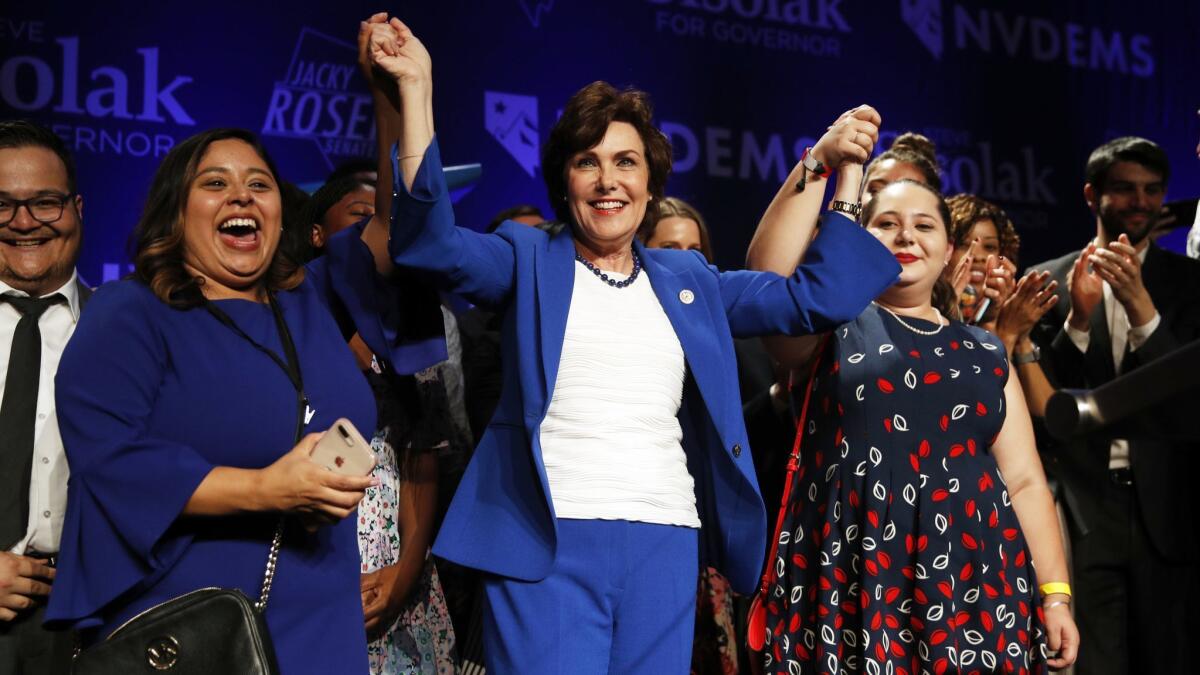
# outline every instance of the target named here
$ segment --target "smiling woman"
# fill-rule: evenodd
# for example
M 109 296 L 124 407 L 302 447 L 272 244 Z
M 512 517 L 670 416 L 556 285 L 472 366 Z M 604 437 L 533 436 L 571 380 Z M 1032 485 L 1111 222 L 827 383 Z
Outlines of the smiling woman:
M 635 234 L 655 222 L 672 164 L 668 139 L 654 126 L 647 94 L 596 81 L 570 97 L 544 148 L 542 167 L 551 202 L 565 226 L 554 234 L 508 221 L 488 235 L 455 225 L 433 132 L 431 59 L 419 40 L 398 20 L 372 28 L 370 55 L 378 73 L 391 77 L 402 104 L 394 111 L 398 145 L 391 154 L 403 177 L 389 248 L 398 265 L 418 269 L 476 303 L 502 308 L 504 379 L 498 405 L 445 518 L 433 552 L 454 562 L 486 571 L 484 641 L 488 672 L 532 674 L 574 672 L 687 673 L 698 576 L 702 562 L 717 568 L 742 592 L 753 589 L 766 541 L 765 516 L 744 429 L 732 338 L 776 333 L 801 334 L 822 330 L 853 316 L 894 279 L 898 266 L 878 242 L 840 215 L 827 216 L 817 236 L 803 238 L 814 262 L 780 274 L 716 270 L 696 252 L 645 248 Z M 826 186 L 814 177 L 803 199 L 819 203 Z M 832 149 L 821 157 L 835 167 L 852 154 Z
M 283 533 L 265 619 L 282 672 L 365 672 L 367 667 L 355 518 L 350 518 L 372 478 L 332 472 L 308 458 L 321 433 L 342 417 L 366 432 L 375 428 L 375 401 L 345 342 L 354 332 L 397 373 L 412 374 L 446 358 L 436 295 L 386 280 L 386 221 L 372 220 L 328 239 L 326 256 L 303 267 L 283 253 L 280 182 L 275 165 L 251 132 L 219 128 L 189 138 L 169 152 L 156 174 L 134 236 L 135 275 L 98 289 L 63 357 L 58 378 L 59 421 L 72 472 L 58 574 L 47 619 L 80 628 L 86 643 L 95 642 L 147 609 L 202 587 L 234 588 L 257 598 L 277 525 Z M 100 657 L 88 649 L 79 663 Z M 390 181 L 390 164 L 380 171 Z
M 801 419 L 775 532 L 825 533 L 821 536 L 781 537 L 768 563 L 760 597 L 767 609 L 750 637 L 766 644 L 766 673 L 789 673 L 817 669 L 856 672 L 937 672 L 978 662 L 988 671 L 1039 672 L 1072 664 L 1079 637 L 1063 595 L 1051 592 L 1039 612 L 1038 581 L 1053 589 L 1068 575 L 1054 505 L 1041 467 L 1024 398 L 998 338 L 983 329 L 946 319 L 933 303 L 933 290 L 953 252 L 949 207 L 935 187 L 905 177 L 880 188 L 862 210 L 864 224 L 901 266 L 900 276 L 859 317 L 839 327 L 815 349 L 804 374 L 794 376 L 793 401 Z M 812 648 L 817 633 L 830 648 Z M 782 222 L 765 222 L 760 228 L 783 229 Z M 767 258 L 759 251 L 752 251 L 752 265 Z
M 285 256 L 275 255 L 282 233 L 281 204 L 276 167 L 252 133 L 236 129 L 215 129 L 189 138 L 171 152 L 160 167 L 135 234 L 135 275 L 153 290 L 162 301 L 179 308 L 197 306 L 205 297 L 212 299 L 237 297 L 260 301 L 262 292 L 295 288 L 303 278 L 303 268 Z

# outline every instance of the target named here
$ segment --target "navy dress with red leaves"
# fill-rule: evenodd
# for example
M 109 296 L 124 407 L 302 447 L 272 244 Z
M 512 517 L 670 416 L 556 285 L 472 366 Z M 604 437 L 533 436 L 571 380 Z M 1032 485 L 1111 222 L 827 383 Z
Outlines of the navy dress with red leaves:
M 1009 367 L 999 339 L 984 330 L 954 322 L 930 336 L 908 330 L 884 310 L 872 304 L 857 320 L 836 329 L 818 364 L 801 453 L 774 565 L 777 579 L 768 591 L 766 660 L 768 673 L 859 673 L 897 675 L 985 672 L 1044 672 L 1046 655 L 1043 621 L 1032 561 L 991 447 L 1005 419 L 1004 389 Z M 904 322 L 922 331 L 935 331 L 937 324 L 905 317 Z

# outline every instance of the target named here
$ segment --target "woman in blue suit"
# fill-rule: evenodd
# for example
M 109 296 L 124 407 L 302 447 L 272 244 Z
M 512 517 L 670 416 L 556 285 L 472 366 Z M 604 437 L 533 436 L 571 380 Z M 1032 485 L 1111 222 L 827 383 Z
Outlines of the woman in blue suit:
M 695 588 L 700 559 L 717 568 L 743 593 L 754 589 L 766 547 L 766 521 L 742 422 L 732 338 L 770 334 L 808 334 L 850 320 L 898 276 L 898 264 L 876 240 L 838 213 L 825 216 L 801 266 L 789 277 L 757 272 L 719 272 L 695 252 L 644 249 L 634 235 L 653 222 L 649 201 L 662 198 L 671 163 L 670 143 L 653 125 L 645 94 L 594 82 L 570 99 L 543 150 L 543 171 L 557 217 L 570 225 L 554 236 L 509 221 L 488 236 L 455 225 L 433 132 L 430 59 L 422 44 L 396 19 L 373 27 L 369 52 L 378 74 L 396 80 L 398 109 L 384 131 L 397 139 L 391 252 L 397 264 L 429 272 L 448 289 L 503 312 L 503 387 L 500 403 L 461 482 L 433 550 L 441 557 L 485 571 L 485 658 L 492 673 L 687 673 L 690 657 Z M 836 124 L 809 154 L 831 166 L 866 159 L 877 136 L 877 124 L 850 116 Z M 819 204 L 825 188 L 819 167 L 796 198 Z

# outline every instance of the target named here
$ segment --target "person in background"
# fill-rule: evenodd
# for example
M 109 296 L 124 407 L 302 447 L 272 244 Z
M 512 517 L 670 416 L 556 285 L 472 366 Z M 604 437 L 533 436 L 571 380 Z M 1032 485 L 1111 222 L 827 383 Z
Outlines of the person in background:
M 325 179 L 326 184 L 335 182 L 343 178 L 348 178 L 367 183 L 373 186 L 377 185 L 379 179 L 378 160 L 367 158 L 352 158 L 338 165 Z
M 304 222 L 308 224 L 309 241 L 314 252 L 319 254 L 323 249 L 327 240 L 338 232 L 373 216 L 375 212 L 376 189 L 375 184 L 354 176 L 344 176 L 326 183 L 316 190 L 308 201 L 303 217 Z
M 702 216 L 696 208 L 681 199 L 668 196 L 657 203 L 658 218 L 653 227 L 639 234 L 646 247 L 656 248 L 699 251 L 709 264 L 714 264 L 714 252 L 708 228 Z
M 79 280 L 75 267 L 80 252 L 83 200 L 78 191 L 73 160 L 60 138 L 52 130 L 24 121 L 0 121 L 0 654 L 0 672 L 16 675 L 65 675 L 70 669 L 74 635 L 68 631 L 52 631 L 43 627 L 47 596 L 53 588 L 65 510 L 69 469 L 58 426 L 54 380 L 62 354 L 91 291 Z
M 1012 223 L 1003 210 L 993 204 L 971 194 L 958 194 L 946 199 L 951 215 L 951 236 L 954 246 L 954 253 L 942 279 L 952 285 L 958 297 L 959 313 L 964 322 L 981 325 L 994 332 L 994 323 L 1000 307 L 1012 292 L 1017 268 L 1017 254 L 1020 240 Z M 976 316 L 986 300 L 983 316 Z
M 281 249 L 290 259 L 302 262 L 306 262 L 315 256 L 310 239 L 308 222 L 306 216 L 311 196 L 293 183 L 282 181 L 280 187 L 284 233 L 280 243 Z
M 511 221 L 530 226 L 538 226 L 546 221 L 541 209 L 536 206 L 528 204 L 520 204 L 499 212 L 487 225 L 485 232 L 492 233 L 506 221 Z
M 1076 611 L 1084 639 L 1078 669 L 1085 673 L 1189 672 L 1194 667 L 1192 643 L 1178 636 L 1198 633 L 1195 603 L 1200 596 L 1200 505 L 1193 486 L 1200 469 L 1200 443 L 1094 434 L 1073 443 L 1056 443 L 1047 447 L 1047 470 L 1063 483 L 1073 545 Z M 1033 353 L 1055 388 L 1091 389 L 1148 364 L 1200 338 L 1200 262 L 1163 250 L 1147 237 L 1162 208 L 1171 166 L 1162 148 L 1146 138 L 1121 137 L 1102 144 L 1091 153 L 1085 167 L 1084 199 L 1094 215 L 1090 240 L 1079 250 L 1033 267 L 1067 290 L 1033 330 Z M 1159 431 L 1194 428 L 1194 410 L 1181 411 L 1167 404 L 1158 420 Z

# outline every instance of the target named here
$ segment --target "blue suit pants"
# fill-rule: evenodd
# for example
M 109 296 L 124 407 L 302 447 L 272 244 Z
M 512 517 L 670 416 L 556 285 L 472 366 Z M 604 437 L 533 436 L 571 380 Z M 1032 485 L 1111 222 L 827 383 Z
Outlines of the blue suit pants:
M 512 674 L 529 675 L 688 674 L 690 667 L 698 572 L 698 529 L 627 521 L 559 519 L 558 546 L 554 567 L 547 577 L 535 583 L 494 576 L 484 581 L 485 598 L 483 639 L 488 673 L 499 675 Z

